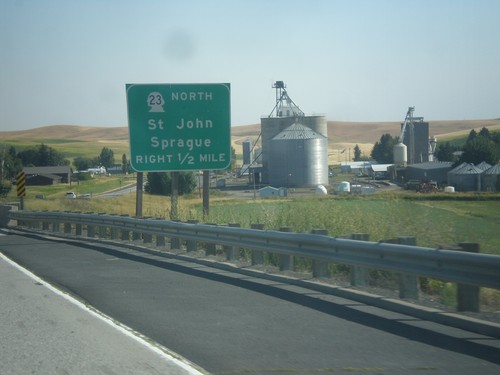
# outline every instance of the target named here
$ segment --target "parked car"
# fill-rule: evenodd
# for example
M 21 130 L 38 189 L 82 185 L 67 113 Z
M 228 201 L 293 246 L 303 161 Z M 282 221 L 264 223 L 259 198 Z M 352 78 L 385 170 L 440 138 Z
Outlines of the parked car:
M 67 192 L 66 194 L 66 198 L 72 199 L 76 199 L 77 197 L 77 195 L 73 192 Z

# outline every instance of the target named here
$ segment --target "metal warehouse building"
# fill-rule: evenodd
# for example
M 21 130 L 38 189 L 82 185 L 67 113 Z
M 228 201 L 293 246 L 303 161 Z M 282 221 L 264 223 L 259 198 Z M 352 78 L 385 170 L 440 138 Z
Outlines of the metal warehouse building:
M 452 168 L 452 162 L 424 162 L 426 163 L 413 164 L 408 166 L 406 172 L 406 180 L 429 180 L 436 181 L 440 186 L 444 185 L 448 183 L 448 173 Z

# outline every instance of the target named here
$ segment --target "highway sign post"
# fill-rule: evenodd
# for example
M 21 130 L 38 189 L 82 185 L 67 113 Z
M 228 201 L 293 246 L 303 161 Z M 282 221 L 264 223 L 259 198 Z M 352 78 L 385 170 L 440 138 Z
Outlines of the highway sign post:
M 134 170 L 142 172 L 157 171 L 215 170 L 226 168 L 230 163 L 230 84 L 126 84 L 131 156 L 131 165 Z

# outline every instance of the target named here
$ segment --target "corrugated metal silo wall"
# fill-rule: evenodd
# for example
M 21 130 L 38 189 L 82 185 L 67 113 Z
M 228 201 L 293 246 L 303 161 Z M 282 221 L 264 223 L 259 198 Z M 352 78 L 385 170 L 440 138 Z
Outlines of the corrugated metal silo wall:
M 454 186 L 456 191 L 461 192 L 481 191 L 481 174 L 454 174 L 453 178 L 453 182 L 452 186 Z
M 414 159 L 412 162 L 408 156 L 408 161 L 415 164 L 429 161 L 429 157 L 428 153 L 429 147 L 429 122 L 414 122 Z M 411 151 L 410 139 L 409 132 L 405 132 L 403 143 L 407 146 L 409 155 Z
M 269 171 L 269 161 L 271 150 L 271 144 L 272 138 L 296 122 L 297 118 L 295 117 L 261 117 L 262 151 L 261 155 L 262 167 L 262 182 L 270 184 Z M 324 116 L 306 116 L 300 118 L 300 123 L 308 127 L 314 131 L 328 138 L 327 129 L 327 118 Z M 328 183 L 328 180 L 324 183 Z
M 328 154 L 327 150 L 328 144 L 327 139 L 322 137 L 316 138 L 302 139 L 272 140 L 269 164 L 269 179 L 268 183 L 272 186 L 303 187 L 307 187 L 316 186 L 321 184 L 328 185 Z
M 496 179 L 497 175 L 491 175 L 483 174 L 482 177 L 482 190 L 485 191 L 496 191 Z
M 264 183 L 269 183 L 269 161 L 271 148 L 271 144 L 272 138 L 285 129 L 290 126 L 295 122 L 295 117 L 272 117 L 266 118 L 262 117 L 261 120 L 261 136 L 262 148 L 261 153 L 262 167 L 262 175 L 261 181 Z
M 251 141 L 245 141 L 242 143 L 243 155 L 243 164 L 248 165 L 252 163 L 253 162 L 252 157 L 251 151 L 252 145 Z
M 318 133 L 326 137 L 328 137 L 327 130 L 327 120 L 325 116 L 305 116 L 299 120 L 300 123 L 308 127 L 317 133 Z

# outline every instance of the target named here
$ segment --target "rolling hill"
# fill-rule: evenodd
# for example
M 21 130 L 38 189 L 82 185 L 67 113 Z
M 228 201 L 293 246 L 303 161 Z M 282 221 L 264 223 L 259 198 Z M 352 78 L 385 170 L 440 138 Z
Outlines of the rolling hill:
M 124 153 L 129 155 L 129 139 L 127 127 L 97 127 L 70 125 L 53 125 L 28 130 L 12 131 L 0 131 L 0 144 L 11 144 L 19 148 L 43 143 L 64 152 L 70 159 L 79 156 L 97 156 L 103 147 L 111 148 L 114 152 L 117 160 Z M 380 139 L 381 135 L 387 133 L 393 136 L 399 135 L 400 127 L 400 122 L 350 122 L 328 121 L 329 149 L 329 163 L 337 163 L 341 161 L 346 161 L 353 156 L 353 149 L 357 143 L 365 155 L 369 155 L 374 144 Z M 483 126 L 491 130 L 500 130 L 500 119 L 492 119 L 490 120 L 464 120 L 430 121 L 430 134 L 437 137 L 439 142 L 465 136 L 473 129 L 479 131 Z M 260 133 L 260 124 L 233 126 L 231 132 L 231 140 L 237 154 L 241 154 L 241 143 L 247 139 L 257 140 Z

